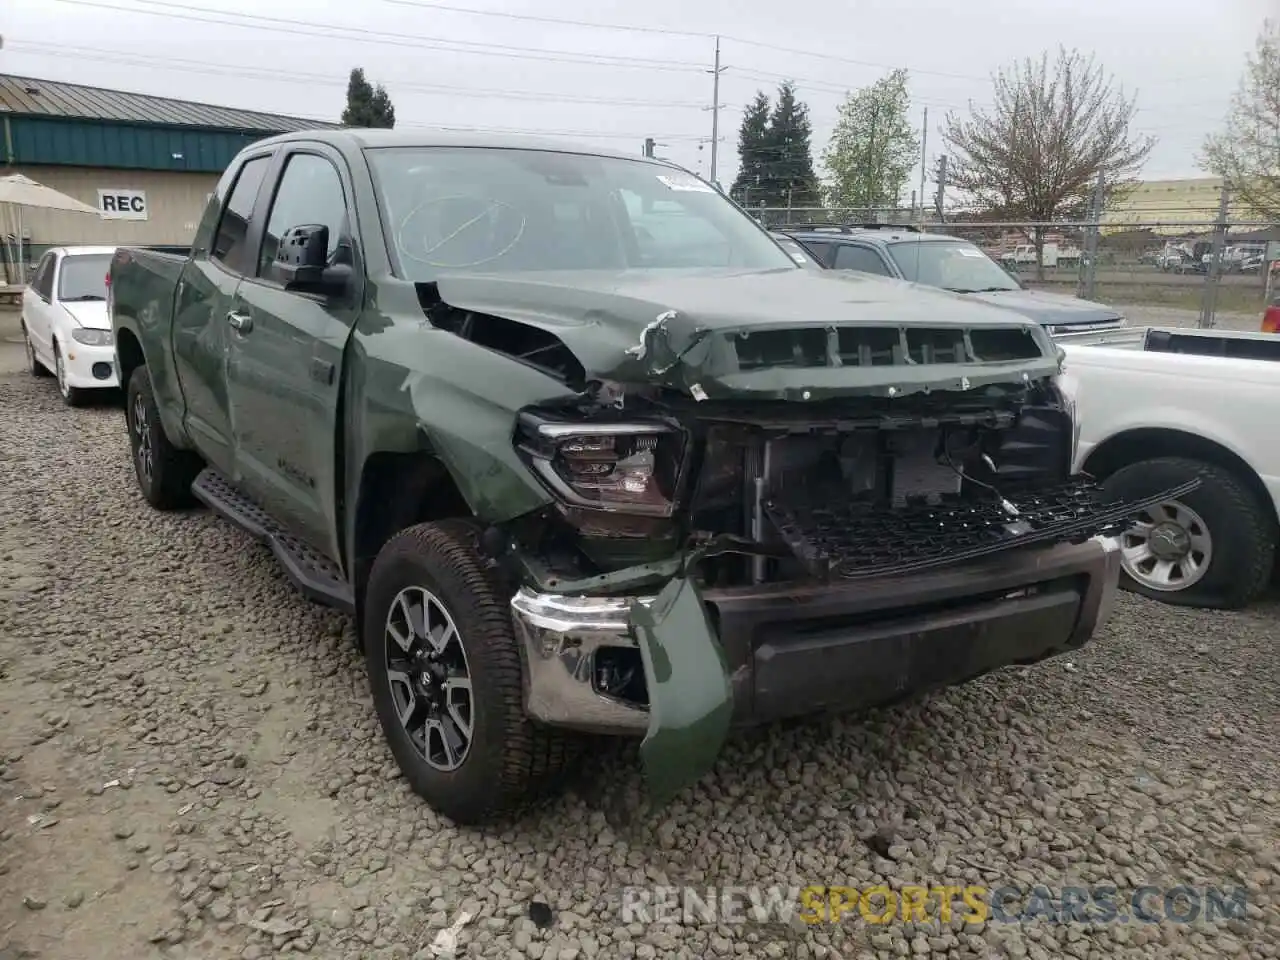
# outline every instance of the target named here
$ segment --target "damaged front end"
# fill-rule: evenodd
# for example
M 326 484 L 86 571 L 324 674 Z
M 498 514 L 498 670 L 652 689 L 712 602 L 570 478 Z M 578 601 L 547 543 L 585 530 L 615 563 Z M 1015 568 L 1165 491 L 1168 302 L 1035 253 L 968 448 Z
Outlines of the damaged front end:
M 1114 538 L 1144 505 L 1188 491 L 1168 491 L 1141 503 L 1107 503 L 1088 477 L 1069 475 L 1077 436 L 1072 405 L 1057 385 L 1061 354 L 1038 326 L 1018 323 L 706 323 L 665 309 L 630 343 L 605 354 L 580 324 L 538 325 L 580 361 L 571 396 L 521 411 L 513 441 L 519 456 L 550 495 L 547 506 L 505 524 L 496 550 L 520 584 L 511 606 L 526 662 L 526 712 L 539 722 L 599 733 L 644 736 L 641 750 L 653 798 L 663 800 L 701 776 L 713 764 L 733 724 L 889 702 L 924 687 L 963 680 L 1007 663 L 1030 662 L 1082 645 L 1107 617 L 1119 567 Z

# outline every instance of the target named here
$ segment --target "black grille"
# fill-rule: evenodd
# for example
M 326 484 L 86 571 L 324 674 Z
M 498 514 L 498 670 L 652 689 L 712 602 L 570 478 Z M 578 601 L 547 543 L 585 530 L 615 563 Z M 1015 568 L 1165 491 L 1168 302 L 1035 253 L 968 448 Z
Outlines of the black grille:
M 1032 544 L 1082 542 L 1094 536 L 1119 534 L 1133 516 L 1152 504 L 1184 495 L 1199 486 L 1199 479 L 1147 499 L 1127 503 L 1107 502 L 1094 482 L 1082 477 L 1054 486 L 1006 488 L 1002 497 L 1016 508 L 1016 515 L 1006 509 L 997 494 L 949 498 L 936 505 L 916 503 L 897 509 L 836 495 L 766 500 L 764 509 L 785 542 L 816 576 L 846 579 L 890 575 L 951 563 Z
M 1002 362 L 1039 359 L 1045 355 L 1032 331 L 1023 326 L 970 329 L 955 325 L 935 327 L 806 327 L 727 334 L 733 342 L 740 370 L 747 371 L 771 367 L 809 368 L 851 366 L 859 367 Z

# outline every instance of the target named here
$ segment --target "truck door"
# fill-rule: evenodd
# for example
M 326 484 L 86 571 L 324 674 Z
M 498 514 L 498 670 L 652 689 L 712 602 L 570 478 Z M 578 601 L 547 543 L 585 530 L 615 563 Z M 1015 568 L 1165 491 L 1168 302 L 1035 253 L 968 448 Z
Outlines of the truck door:
M 249 222 L 272 157 L 269 152 L 248 159 L 219 188 L 215 195 L 226 200 L 215 214 L 217 221 L 207 250 L 197 245 L 179 277 L 173 304 L 173 336 L 176 374 L 184 399 L 186 424 L 202 454 L 217 470 L 229 474 L 232 468 L 232 448 L 227 391 L 228 316 L 232 311 L 248 254 Z
M 362 303 L 364 270 L 350 215 L 352 192 L 348 171 L 340 154 L 321 144 L 292 145 L 282 158 L 281 173 L 270 196 L 257 260 L 239 289 L 229 348 L 229 394 L 237 479 L 245 491 L 294 533 L 336 561 L 341 561 L 337 500 L 339 486 L 337 440 L 343 352 Z M 279 238 L 290 228 L 304 225 L 327 226 L 329 262 L 345 261 L 353 267 L 354 280 L 343 294 L 329 297 L 287 290 L 273 268 Z

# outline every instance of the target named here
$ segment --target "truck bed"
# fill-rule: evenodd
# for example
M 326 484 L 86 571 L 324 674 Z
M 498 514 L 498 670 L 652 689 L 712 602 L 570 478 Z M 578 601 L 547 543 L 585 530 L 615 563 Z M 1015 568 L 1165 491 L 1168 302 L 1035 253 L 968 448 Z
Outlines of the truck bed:
M 1280 337 L 1260 332 L 1171 327 L 1139 327 L 1110 331 L 1086 331 L 1076 334 L 1056 335 L 1054 341 L 1075 346 L 1095 346 L 1139 350 L 1152 353 L 1166 353 L 1247 360 L 1280 361 Z
M 177 246 L 129 246 L 118 248 L 112 260 L 110 270 L 110 301 L 112 310 L 123 307 L 126 313 L 137 316 L 153 306 L 161 317 L 171 312 L 178 281 L 190 254 L 190 248 Z

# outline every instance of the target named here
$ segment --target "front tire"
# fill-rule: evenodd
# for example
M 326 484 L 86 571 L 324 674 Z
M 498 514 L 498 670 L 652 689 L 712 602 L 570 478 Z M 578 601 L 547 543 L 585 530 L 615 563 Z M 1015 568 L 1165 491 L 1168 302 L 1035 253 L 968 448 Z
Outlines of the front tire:
M 410 787 L 434 809 L 459 824 L 477 824 L 514 814 L 554 785 L 569 762 L 572 737 L 532 723 L 524 713 L 521 660 L 510 617 L 509 594 L 478 549 L 475 526 L 462 520 L 415 525 L 394 536 L 380 551 L 370 574 L 364 612 L 364 645 L 373 700 L 387 743 Z
M 191 506 L 196 502 L 190 486 L 204 465 L 194 452 L 176 448 L 166 435 L 160 419 L 147 367 L 139 366 L 131 373 L 126 390 L 126 421 L 129 433 L 133 464 L 141 493 L 150 505 L 160 510 L 171 510 Z
M 84 406 L 88 399 L 88 391 L 70 386 L 68 382 L 64 358 L 56 341 L 53 345 L 55 364 L 55 374 L 60 395 L 67 406 L 74 408 Z
M 1159 505 L 1139 516 L 1139 522 L 1120 538 L 1124 552 L 1121 586 L 1144 596 L 1170 604 L 1234 610 L 1248 605 L 1267 587 L 1275 562 L 1276 530 L 1274 519 L 1258 498 L 1232 471 L 1218 465 L 1186 458 L 1170 457 L 1142 461 L 1122 468 L 1103 481 L 1104 492 L 1117 500 L 1140 498 L 1198 477 L 1202 486 L 1178 500 Z

